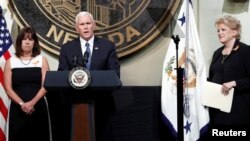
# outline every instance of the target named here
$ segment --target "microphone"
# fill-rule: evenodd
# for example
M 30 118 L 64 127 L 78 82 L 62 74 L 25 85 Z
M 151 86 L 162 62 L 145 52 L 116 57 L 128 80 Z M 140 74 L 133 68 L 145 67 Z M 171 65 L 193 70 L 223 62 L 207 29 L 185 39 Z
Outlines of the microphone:
M 176 37 L 173 35 L 170 37 L 174 40 L 175 44 L 178 44 L 180 40 L 179 36 L 177 34 Z
M 73 58 L 72 63 L 73 61 L 73 66 L 76 67 L 78 66 L 78 59 L 77 55 L 74 55 Z
M 86 51 L 85 52 L 83 56 L 83 65 L 86 69 L 86 64 L 88 63 L 89 53 L 90 52 Z

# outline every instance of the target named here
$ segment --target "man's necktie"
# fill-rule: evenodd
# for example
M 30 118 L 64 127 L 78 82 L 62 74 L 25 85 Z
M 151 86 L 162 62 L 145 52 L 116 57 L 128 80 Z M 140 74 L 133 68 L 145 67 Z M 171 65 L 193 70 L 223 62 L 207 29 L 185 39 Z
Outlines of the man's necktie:
M 86 68 L 89 69 L 90 68 L 91 56 L 90 45 L 87 41 L 85 45 L 86 47 L 85 55 L 87 52 L 88 56 L 86 57 L 88 57 L 86 65 Z

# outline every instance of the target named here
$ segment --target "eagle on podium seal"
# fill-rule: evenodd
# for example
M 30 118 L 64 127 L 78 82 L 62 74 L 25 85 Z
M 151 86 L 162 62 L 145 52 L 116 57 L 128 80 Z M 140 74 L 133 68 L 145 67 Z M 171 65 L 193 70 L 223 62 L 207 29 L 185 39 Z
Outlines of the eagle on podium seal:
M 74 56 L 73 59 L 73 63 L 74 67 L 69 73 L 68 77 L 68 81 L 71 87 L 73 87 L 75 89 L 80 89 L 78 90 L 84 89 L 89 86 L 89 85 L 91 81 L 91 76 L 89 71 L 86 67 L 86 65 L 88 61 L 88 57 L 86 56 L 85 55 L 87 54 L 85 54 L 82 62 L 78 62 L 77 60 L 78 60 L 77 56 Z

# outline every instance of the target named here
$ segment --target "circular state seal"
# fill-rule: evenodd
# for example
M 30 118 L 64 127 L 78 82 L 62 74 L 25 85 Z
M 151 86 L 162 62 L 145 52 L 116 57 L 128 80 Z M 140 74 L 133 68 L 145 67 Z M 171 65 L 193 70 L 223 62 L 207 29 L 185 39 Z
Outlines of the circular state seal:
M 76 67 L 72 69 L 69 73 L 68 79 L 70 86 L 71 86 L 76 89 L 84 89 L 89 85 L 91 81 L 91 77 L 90 72 L 86 69 L 82 67 Z
M 137 51 L 147 46 L 147 44 L 154 40 L 168 24 L 173 16 L 181 0 L 83 0 L 28 0 L 9 0 L 10 7 L 12 10 L 16 20 L 20 27 L 28 25 L 33 26 L 36 30 L 39 38 L 39 42 L 41 46 L 50 52 L 59 55 L 61 45 L 79 36 L 78 35 L 75 30 L 75 17 L 79 11 L 88 11 L 93 14 L 97 27 L 94 35 L 107 38 L 115 43 L 117 52 L 119 58 L 124 57 Z

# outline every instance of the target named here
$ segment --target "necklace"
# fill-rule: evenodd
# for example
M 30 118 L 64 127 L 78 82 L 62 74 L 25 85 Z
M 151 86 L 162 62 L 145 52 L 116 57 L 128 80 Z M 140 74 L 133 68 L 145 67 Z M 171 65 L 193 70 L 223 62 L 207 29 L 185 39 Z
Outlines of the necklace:
M 221 61 L 222 65 L 226 59 L 227 59 L 230 54 L 232 50 L 233 49 L 228 48 L 224 48 L 222 51 L 222 63 Z
M 29 59 L 27 63 L 26 63 L 20 58 L 19 57 L 20 62 L 24 65 L 25 65 L 25 66 L 30 64 L 32 59 L 32 58 Z
M 224 63 L 225 59 L 228 59 L 226 58 L 230 55 L 223 55 L 222 58 L 223 56 L 222 61 L 222 65 Z
M 232 49 L 226 49 L 224 48 L 222 52 L 222 55 L 229 55 L 231 53 Z

